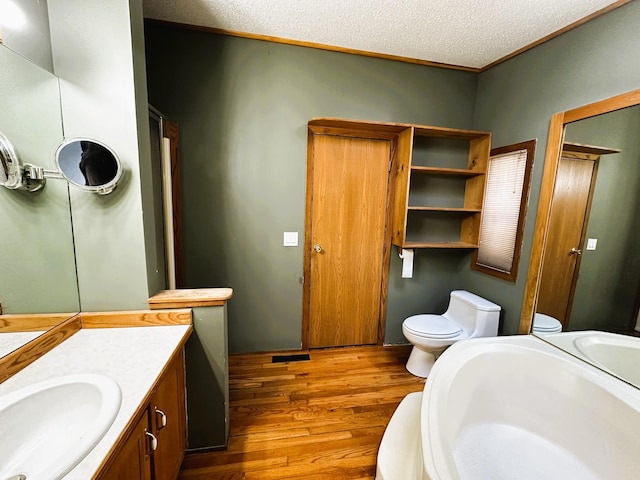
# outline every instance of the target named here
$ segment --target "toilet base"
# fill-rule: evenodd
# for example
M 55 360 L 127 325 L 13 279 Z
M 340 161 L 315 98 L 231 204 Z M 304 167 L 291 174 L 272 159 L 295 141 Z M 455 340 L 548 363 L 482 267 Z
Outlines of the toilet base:
M 428 352 L 419 348 L 414 345 L 406 365 L 406 369 L 412 374 L 418 377 L 427 378 L 437 358 L 445 349 Z

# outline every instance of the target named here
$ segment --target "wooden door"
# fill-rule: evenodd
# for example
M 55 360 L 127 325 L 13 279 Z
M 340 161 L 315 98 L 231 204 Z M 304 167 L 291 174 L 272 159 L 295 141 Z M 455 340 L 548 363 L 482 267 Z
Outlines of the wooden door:
M 351 137 L 319 134 L 310 136 L 308 174 L 307 229 L 306 245 L 309 250 L 305 258 L 308 275 L 306 298 L 307 302 L 308 347 L 316 347 L 375 344 L 382 340 L 381 324 L 383 292 L 386 288 L 390 234 L 387 230 L 389 211 L 387 207 L 390 170 L 393 150 L 393 141 L 389 139 Z
M 559 163 L 551 211 L 538 300 L 536 310 L 558 319 L 566 330 L 569 319 L 572 301 L 578 274 L 582 250 L 597 167 L 597 158 L 575 154 L 564 153 Z

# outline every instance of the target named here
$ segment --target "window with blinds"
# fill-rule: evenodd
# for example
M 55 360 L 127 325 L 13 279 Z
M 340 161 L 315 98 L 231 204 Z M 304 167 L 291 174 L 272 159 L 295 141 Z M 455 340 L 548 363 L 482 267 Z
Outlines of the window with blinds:
M 517 274 L 526 210 L 535 145 L 535 140 L 529 141 L 492 150 L 486 174 L 486 187 L 482 213 L 479 247 L 473 258 L 472 268 L 515 282 Z

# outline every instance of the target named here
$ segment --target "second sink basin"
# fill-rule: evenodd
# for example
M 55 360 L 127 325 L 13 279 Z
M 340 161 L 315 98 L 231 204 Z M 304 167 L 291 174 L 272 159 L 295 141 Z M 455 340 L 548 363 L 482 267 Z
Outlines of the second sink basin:
M 640 361 L 640 339 L 633 337 L 603 332 L 585 332 L 584 334 L 575 338 L 574 342 L 577 348 L 585 357 L 596 365 L 604 369 L 626 381 L 636 385 L 640 385 L 640 371 L 637 369 Z
M 640 388 L 640 371 L 638 367 L 640 360 L 640 338 L 626 335 L 595 331 L 574 331 L 546 335 L 541 339 L 635 386 Z
M 0 397 L 0 480 L 19 478 L 28 480 L 41 478 L 54 479 L 62 478 L 86 456 L 102 438 L 113 422 L 121 406 L 121 392 L 117 383 L 107 376 L 95 374 L 79 374 L 55 378 L 28 386 Z

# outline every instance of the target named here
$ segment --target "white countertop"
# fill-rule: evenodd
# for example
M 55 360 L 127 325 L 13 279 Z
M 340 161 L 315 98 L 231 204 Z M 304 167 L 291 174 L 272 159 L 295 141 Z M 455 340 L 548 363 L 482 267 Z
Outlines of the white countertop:
M 7 355 L 45 332 L 41 331 L 31 331 L 29 332 L 2 332 L 0 335 L 0 357 Z
M 65 476 L 65 480 L 86 480 L 92 478 L 149 391 L 156 381 L 172 354 L 187 334 L 190 325 L 163 326 L 93 329 L 83 329 L 0 385 L 0 395 L 8 393 L 34 383 L 60 376 L 81 373 L 97 373 L 106 375 L 116 380 L 122 390 L 122 402 L 120 410 L 111 427 L 95 448 L 70 472 Z

